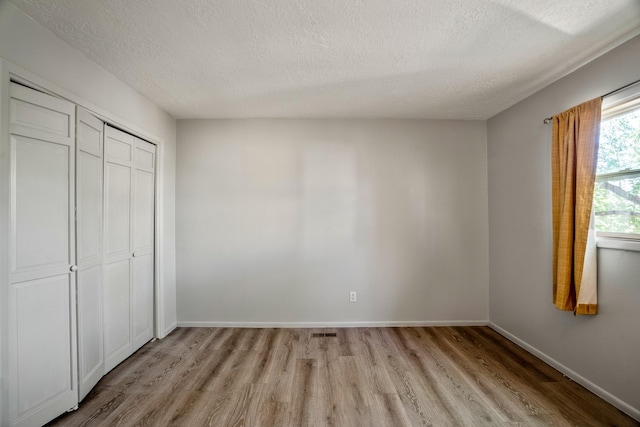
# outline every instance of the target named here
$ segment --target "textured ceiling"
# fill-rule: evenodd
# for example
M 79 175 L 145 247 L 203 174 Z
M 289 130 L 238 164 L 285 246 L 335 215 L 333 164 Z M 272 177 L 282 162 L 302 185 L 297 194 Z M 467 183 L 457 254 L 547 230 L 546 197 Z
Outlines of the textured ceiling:
M 16 6 L 177 118 L 331 117 L 469 119 L 487 119 L 609 49 L 640 33 L 640 0 L 344 0 L 11 0 Z

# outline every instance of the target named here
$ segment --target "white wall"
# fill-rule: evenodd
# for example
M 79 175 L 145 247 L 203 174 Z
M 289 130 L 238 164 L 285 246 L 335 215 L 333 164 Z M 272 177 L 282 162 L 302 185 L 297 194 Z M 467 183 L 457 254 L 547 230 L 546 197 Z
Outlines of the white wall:
M 599 314 L 593 317 L 585 316 L 574 317 L 572 313 L 556 310 L 552 302 L 552 267 L 551 170 L 551 127 L 541 123 L 544 118 L 615 89 L 640 78 L 640 38 L 637 37 L 493 118 L 488 121 L 490 264 L 490 320 L 497 325 L 592 383 L 598 391 L 636 417 L 640 416 L 640 252 L 599 249 Z
M 164 244 L 162 249 L 164 253 L 164 262 L 161 268 L 164 289 L 165 315 L 164 321 L 165 329 L 171 328 L 176 323 L 175 292 L 175 168 L 176 121 L 157 106 L 120 81 L 104 69 L 64 42 L 34 20 L 7 1 L 0 0 L 0 56 L 9 61 L 70 92 L 88 102 L 113 114 L 146 131 L 163 139 L 163 188 Z
M 486 321 L 488 316 L 486 123 L 476 121 L 320 120 L 178 120 L 177 205 L 178 324 L 312 322 L 425 322 Z M 357 290 L 358 302 L 348 303 L 349 290 Z

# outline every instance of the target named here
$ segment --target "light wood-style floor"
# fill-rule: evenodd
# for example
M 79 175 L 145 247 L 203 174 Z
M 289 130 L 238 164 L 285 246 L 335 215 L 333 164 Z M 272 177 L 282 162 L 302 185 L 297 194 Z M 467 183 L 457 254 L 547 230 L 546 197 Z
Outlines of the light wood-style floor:
M 357 426 L 531 426 L 535 425 L 624 426 L 640 424 L 487 327 L 299 329 L 179 328 L 163 340 L 150 343 L 103 378 L 75 412 L 64 415 L 50 424 L 57 426 Z M 312 337 L 313 333 L 336 333 L 337 337 Z

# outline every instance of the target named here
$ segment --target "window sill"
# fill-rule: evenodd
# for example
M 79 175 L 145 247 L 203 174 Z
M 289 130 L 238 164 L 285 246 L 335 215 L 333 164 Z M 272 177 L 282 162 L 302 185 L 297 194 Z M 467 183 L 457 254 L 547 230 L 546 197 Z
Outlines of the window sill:
M 640 240 L 622 239 L 618 238 L 598 237 L 596 243 L 598 248 L 609 249 L 614 249 L 630 251 L 635 251 L 640 252 Z

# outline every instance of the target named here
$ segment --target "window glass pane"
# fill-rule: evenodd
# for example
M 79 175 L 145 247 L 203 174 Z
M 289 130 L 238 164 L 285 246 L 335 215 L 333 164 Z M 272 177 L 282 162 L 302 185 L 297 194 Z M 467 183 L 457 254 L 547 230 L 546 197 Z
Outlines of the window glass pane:
M 597 171 L 597 174 L 603 174 L 621 171 L 627 169 L 640 169 L 640 110 L 635 110 L 626 114 L 601 122 L 600 137 Z
M 600 181 L 596 183 L 594 195 L 594 208 L 596 223 L 596 229 L 599 231 L 621 233 L 640 233 L 640 177 L 631 177 L 633 178 L 620 179 L 605 181 Z

